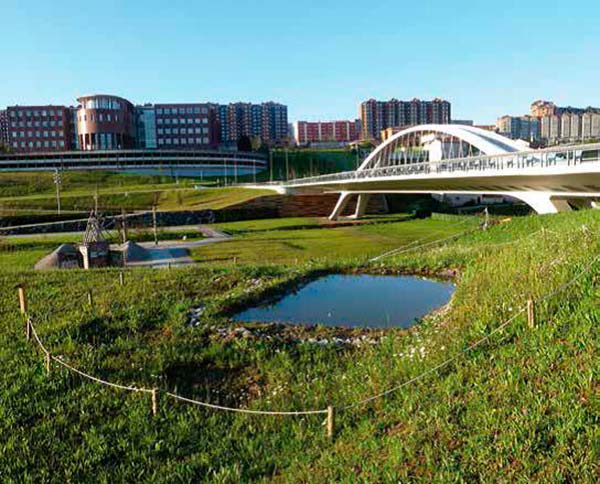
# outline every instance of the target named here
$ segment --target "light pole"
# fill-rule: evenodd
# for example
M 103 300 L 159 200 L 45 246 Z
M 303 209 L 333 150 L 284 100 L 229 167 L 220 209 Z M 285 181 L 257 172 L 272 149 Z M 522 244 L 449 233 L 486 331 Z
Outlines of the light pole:
M 58 169 L 55 169 L 55 171 L 53 175 L 53 180 L 56 187 L 57 210 L 57 214 L 60 215 L 61 213 L 61 207 L 60 190 L 62 182 L 61 177 L 61 175 Z

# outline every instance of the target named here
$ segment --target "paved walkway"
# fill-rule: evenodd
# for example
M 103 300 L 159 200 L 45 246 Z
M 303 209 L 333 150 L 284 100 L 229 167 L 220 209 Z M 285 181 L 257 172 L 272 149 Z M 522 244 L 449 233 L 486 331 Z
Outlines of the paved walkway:
M 225 241 L 231 238 L 230 235 L 215 228 L 204 226 L 186 226 L 184 227 L 198 229 L 206 238 L 200 240 L 190 241 L 177 240 L 159 241 L 157 245 L 153 242 L 140 242 L 136 244 L 144 249 L 143 260 L 132 261 L 125 264 L 128 266 L 141 267 L 163 267 L 184 265 L 196 263 L 189 255 L 189 249 Z M 111 248 L 118 249 L 122 245 L 112 245 Z

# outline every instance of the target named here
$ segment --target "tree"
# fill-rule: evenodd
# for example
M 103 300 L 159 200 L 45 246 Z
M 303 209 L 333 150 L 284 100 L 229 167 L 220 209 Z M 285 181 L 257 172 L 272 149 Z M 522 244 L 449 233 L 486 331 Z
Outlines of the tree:
M 251 141 L 252 151 L 259 151 L 262 146 L 262 140 L 260 136 L 254 136 L 256 137 L 252 137 Z
M 10 153 L 10 146 L 6 144 L 0 142 L 0 153 Z
M 237 142 L 237 147 L 238 151 L 244 152 L 248 152 L 252 151 L 252 142 L 249 136 L 245 135 L 241 135 Z

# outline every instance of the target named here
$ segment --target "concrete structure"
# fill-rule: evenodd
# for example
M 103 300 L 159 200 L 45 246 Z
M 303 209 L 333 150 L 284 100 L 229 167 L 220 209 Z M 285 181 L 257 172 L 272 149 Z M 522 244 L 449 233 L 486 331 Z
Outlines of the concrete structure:
M 20 153 L 35 151 L 63 151 L 71 148 L 71 123 L 72 117 L 70 109 L 65 106 L 48 105 L 44 106 L 9 106 L 6 111 L 6 125 L 8 144 L 13 152 Z
M 336 121 L 317 121 L 313 122 L 307 121 L 298 121 L 293 124 L 293 136 L 297 145 L 302 145 L 324 143 L 336 143 L 340 144 L 349 143 L 358 139 L 359 135 L 358 130 L 359 120 L 338 120 Z
M 374 150 L 356 171 L 293 180 L 278 188 L 281 193 L 340 193 L 340 198 L 330 218 L 338 218 L 352 197 L 357 197 L 357 207 L 353 216 L 360 216 L 364 211 L 369 195 L 385 193 L 409 193 L 491 195 L 516 198 L 528 204 L 538 213 L 552 213 L 570 209 L 569 202 L 586 203 L 593 206 L 594 200 L 600 198 L 600 143 L 596 144 L 559 147 L 531 151 L 523 141 L 515 141 L 491 132 L 472 127 L 453 125 L 425 125 L 409 128 L 398 133 Z M 434 141 L 454 146 L 446 152 L 442 149 L 434 153 L 427 147 Z M 462 156 L 456 157 L 457 149 Z
M 220 127 L 220 142 L 234 147 L 242 136 L 247 136 L 251 138 L 260 138 L 261 142 L 271 145 L 284 143 L 288 137 L 288 123 L 287 106 L 278 103 L 268 102 L 260 104 L 244 103 L 239 102 L 218 106 L 218 119 Z
M 134 107 L 132 103 L 122 97 L 101 94 L 85 96 L 78 98 L 79 105 L 77 109 L 77 132 L 80 149 L 88 151 L 122 149 L 131 149 L 135 147 L 135 124 Z
M 380 139 L 380 134 L 385 128 L 403 127 L 422 124 L 446 124 L 451 122 L 451 104 L 447 101 L 437 98 L 430 101 L 422 101 L 416 98 L 409 101 L 401 101 L 394 99 L 387 101 L 379 101 L 372 99 L 362 102 L 359 108 L 359 115 L 362 125 L 362 139 Z
M 251 173 L 266 170 L 268 162 L 264 154 L 206 150 L 165 150 L 149 149 L 147 150 L 119 150 L 79 151 L 36 153 L 18 153 L 0 154 L 0 171 L 89 170 L 124 170 L 128 169 L 143 170 L 168 174 L 182 174 L 190 173 L 220 176 L 225 171 L 229 175 Z

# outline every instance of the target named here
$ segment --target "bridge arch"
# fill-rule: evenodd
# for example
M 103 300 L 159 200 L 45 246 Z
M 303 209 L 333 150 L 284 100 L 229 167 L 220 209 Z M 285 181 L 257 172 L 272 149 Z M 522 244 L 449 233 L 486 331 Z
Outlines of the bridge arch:
M 430 151 L 422 148 L 425 143 L 438 142 L 438 153 L 434 154 L 440 159 L 455 158 L 482 154 L 487 155 L 495 155 L 521 151 L 529 146 L 524 142 L 512 140 L 496 133 L 471 126 L 447 124 L 429 124 L 405 128 L 392 136 L 373 151 L 359 167 L 358 171 L 403 164 L 432 161 Z

